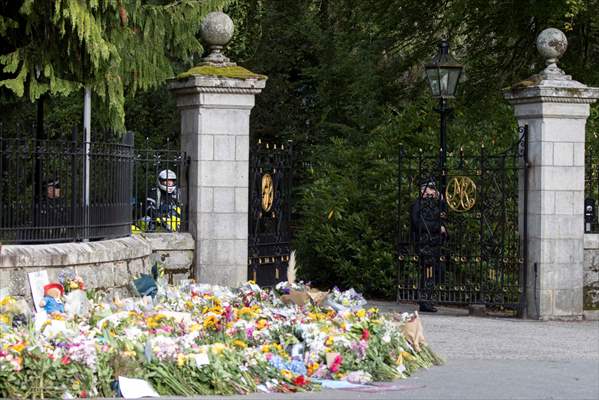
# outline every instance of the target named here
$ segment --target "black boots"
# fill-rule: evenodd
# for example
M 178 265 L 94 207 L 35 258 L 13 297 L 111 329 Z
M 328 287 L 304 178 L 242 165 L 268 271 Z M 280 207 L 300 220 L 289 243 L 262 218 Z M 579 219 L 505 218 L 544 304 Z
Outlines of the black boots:
M 435 308 L 433 304 L 429 302 L 420 302 L 419 305 L 419 311 L 422 312 L 435 312 L 439 311 Z

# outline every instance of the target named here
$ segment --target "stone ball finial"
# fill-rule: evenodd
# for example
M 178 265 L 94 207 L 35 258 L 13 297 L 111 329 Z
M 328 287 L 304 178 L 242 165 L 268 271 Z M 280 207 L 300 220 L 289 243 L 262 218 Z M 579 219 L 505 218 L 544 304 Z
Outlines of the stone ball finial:
M 559 79 L 561 77 L 566 77 L 564 71 L 557 67 L 558 60 L 563 56 L 567 49 L 568 42 L 566 36 L 561 30 L 554 28 L 547 28 L 540 33 L 537 38 L 536 45 L 538 51 L 545 60 L 547 66 L 541 74 L 546 77 L 549 78 Z
M 216 12 L 211 12 L 205 16 L 201 23 L 200 30 L 201 39 L 209 49 L 210 54 L 202 60 L 207 63 L 221 65 L 230 65 L 229 59 L 222 53 L 223 47 L 229 43 L 233 36 L 234 30 L 234 25 L 232 19 L 226 14 L 217 10 Z
M 234 32 L 234 25 L 232 20 L 226 13 L 216 11 L 218 12 L 211 12 L 202 20 L 201 27 L 201 31 L 200 31 L 202 40 L 209 46 L 213 45 L 224 46 L 231 40 Z
M 558 59 L 561 58 L 566 51 L 568 43 L 566 36 L 561 30 L 554 28 L 547 28 L 540 33 L 537 38 L 536 45 L 539 52 L 546 60 L 546 65 L 557 63 Z

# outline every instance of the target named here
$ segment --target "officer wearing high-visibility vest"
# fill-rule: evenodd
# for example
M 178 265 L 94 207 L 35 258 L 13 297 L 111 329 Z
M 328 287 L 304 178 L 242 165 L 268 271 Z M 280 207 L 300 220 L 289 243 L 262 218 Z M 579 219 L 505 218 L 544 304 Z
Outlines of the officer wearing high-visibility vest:
M 161 170 L 157 177 L 157 187 L 153 188 L 146 201 L 146 214 L 151 220 L 149 230 L 160 230 L 162 227 L 168 231 L 176 231 L 179 229 L 180 217 L 180 195 L 177 184 L 177 177 L 175 172 L 169 169 Z

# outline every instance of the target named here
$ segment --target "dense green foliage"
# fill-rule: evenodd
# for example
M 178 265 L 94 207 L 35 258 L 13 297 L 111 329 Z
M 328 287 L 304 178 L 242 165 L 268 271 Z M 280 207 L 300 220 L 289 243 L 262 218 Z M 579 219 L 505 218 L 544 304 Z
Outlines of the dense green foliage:
M 122 129 L 124 122 L 124 108 L 125 94 L 134 95 L 136 91 L 155 88 L 174 75 L 173 64 L 176 60 L 193 65 L 193 57 L 203 50 L 196 36 L 201 18 L 210 11 L 226 5 L 231 0 L 181 0 L 177 1 L 101 0 L 24 0 L 16 1 L 2 0 L 0 4 L 0 32 L 2 39 L 0 46 L 0 65 L 5 76 L 0 76 L 0 88 L 5 87 L 19 97 L 25 96 L 33 102 L 46 93 L 53 95 L 67 95 L 77 91 L 83 86 L 90 87 L 107 110 L 103 115 L 109 126 Z
M 326 287 L 333 285 L 351 286 L 372 296 L 389 297 L 394 295 L 397 173 L 397 153 L 400 145 L 432 152 L 438 149 L 438 116 L 424 80 L 423 66 L 435 53 L 438 39 L 447 37 L 457 58 L 465 65 L 467 78 L 453 106 L 455 111 L 449 125 L 449 150 L 475 151 L 483 142 L 494 151 L 500 151 L 518 139 L 511 106 L 503 100 L 501 90 L 540 71 L 544 66 L 534 46 L 537 33 L 551 25 L 563 29 L 570 40 L 569 49 L 560 65 L 576 79 L 590 85 L 598 85 L 599 21 L 597 1 L 525 1 L 521 2 L 451 1 L 441 3 L 434 1 L 302 0 L 295 2 L 252 1 L 252 20 L 261 27 L 248 30 L 257 38 L 252 49 L 245 40 L 238 55 L 251 69 L 269 76 L 267 88 L 259 98 L 252 122 L 254 136 L 278 140 L 293 139 L 297 148 L 296 181 L 300 184 L 296 197 L 297 229 L 295 242 L 302 276 Z M 596 106 L 588 127 L 590 139 L 598 132 L 599 121 Z M 245 27 L 250 22 L 238 16 Z
M 278 142 L 294 140 L 296 149 L 294 226 L 301 276 L 324 286 L 336 285 L 352 286 L 372 296 L 392 297 L 395 277 L 396 193 L 397 155 L 400 144 L 432 152 L 438 148 L 438 115 L 433 111 L 435 104 L 424 81 L 423 66 L 434 55 L 439 38 L 449 38 L 454 56 L 465 65 L 466 80 L 461 84 L 460 95 L 451 103 L 455 111 L 449 123 L 448 145 L 450 152 L 463 146 L 467 152 L 485 143 L 498 152 L 517 139 L 512 109 L 502 98 L 501 90 L 540 71 L 544 65 L 535 48 L 536 35 L 550 25 L 565 30 L 570 44 L 560 66 L 575 79 L 592 86 L 599 86 L 599 0 L 526 0 L 515 2 L 472 0 L 437 1 L 433 0 L 225 0 L 218 2 L 201 2 L 209 7 L 228 3 L 226 10 L 235 21 L 237 32 L 225 53 L 235 61 L 254 72 L 270 77 L 252 113 L 252 138 Z M 189 47 L 176 53 L 148 42 L 132 55 L 123 55 L 123 49 L 137 36 L 134 27 L 140 25 L 128 8 L 145 2 L 121 1 L 130 15 L 126 35 L 122 31 L 114 2 L 93 1 L 105 21 L 112 18 L 112 25 L 103 25 L 107 43 L 115 45 L 125 94 L 125 126 L 156 145 L 176 136 L 178 116 L 172 97 L 160 82 L 187 69 L 192 48 L 199 48 L 195 39 L 177 39 L 178 46 Z M 80 95 L 50 100 L 47 123 L 67 127 L 80 120 Z M 179 63 L 166 65 L 166 59 L 156 63 L 156 72 L 146 74 L 133 59 L 158 49 Z M 34 114 L 21 104 L 10 103 L 5 94 L 3 108 L 9 121 L 27 120 Z M 599 108 L 594 105 L 588 125 L 589 144 L 596 147 L 599 130 Z M 55 43 L 49 47 L 53 58 L 69 47 Z M 0 20 L 0 34 L 4 38 L 12 23 L 4 18 Z M 180 26 L 166 26 L 172 35 L 158 43 L 173 41 Z M 184 22 L 194 26 L 189 35 L 197 32 L 197 14 Z M 94 76 L 101 79 L 109 69 L 101 70 Z M 30 45 L 36 55 L 43 47 Z M 135 79 L 146 79 L 148 83 L 136 83 Z M 96 118 L 94 127 L 105 122 Z M 35 22 L 43 21 L 38 11 Z

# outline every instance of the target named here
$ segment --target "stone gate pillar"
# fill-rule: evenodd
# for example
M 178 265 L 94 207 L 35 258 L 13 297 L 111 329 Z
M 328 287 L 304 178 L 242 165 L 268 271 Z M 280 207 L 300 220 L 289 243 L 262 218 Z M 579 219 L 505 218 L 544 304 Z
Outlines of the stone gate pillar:
M 591 105 L 599 96 L 599 88 L 591 88 L 576 81 L 557 67 L 557 60 L 566 52 L 567 42 L 565 35 L 557 29 L 548 28 L 537 37 L 537 49 L 546 60 L 547 67 L 540 73 L 516 84 L 504 92 L 504 96 L 513 106 L 519 125 L 529 125 L 528 205 L 525 217 L 528 223 L 527 241 L 527 285 L 526 289 L 527 313 L 529 317 L 543 319 L 581 319 L 583 302 L 584 208 L 585 150 L 585 126 Z
M 220 50 L 232 39 L 233 23 L 225 13 L 212 12 L 202 21 L 201 36 L 212 52 L 199 65 L 180 75 L 169 86 L 177 98 L 177 106 L 181 113 L 181 148 L 191 159 L 188 182 L 189 214 L 190 231 L 195 239 L 195 277 L 199 282 L 235 286 L 247 280 L 249 153 L 249 119 L 255 96 L 265 87 L 266 77 L 251 72 L 229 61 Z

